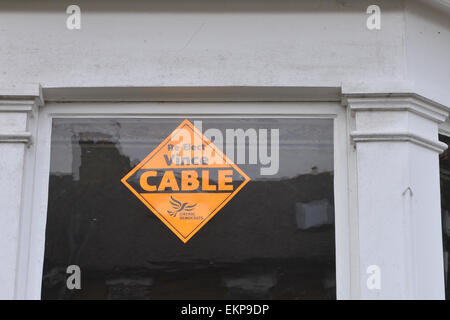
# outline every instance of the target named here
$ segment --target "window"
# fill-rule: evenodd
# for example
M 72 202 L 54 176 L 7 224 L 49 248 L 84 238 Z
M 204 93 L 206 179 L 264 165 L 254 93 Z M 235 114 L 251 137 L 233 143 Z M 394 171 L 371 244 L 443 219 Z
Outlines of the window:
M 347 151 L 345 110 L 337 103 L 120 103 L 47 103 L 40 113 L 39 120 L 34 195 L 32 199 L 33 217 L 26 284 L 28 298 L 84 299 L 93 298 L 117 299 L 214 298 L 291 299 L 314 298 L 332 299 L 350 297 L 350 254 L 349 210 L 347 206 Z M 225 206 L 185 244 L 122 183 L 121 179 L 161 143 L 185 119 L 191 122 L 202 121 L 202 132 L 208 137 L 209 128 L 221 132 L 226 140 L 226 129 L 255 129 L 259 140 L 260 131 L 267 130 L 267 140 L 271 139 L 270 129 L 279 129 L 279 163 L 261 162 L 258 155 L 256 163 L 249 161 L 251 145 L 259 152 L 259 142 L 248 137 L 240 144 L 235 140 L 233 162 L 251 179 Z M 82 290 L 66 290 L 67 265 L 78 265 L 81 269 Z M 228 140 L 222 146 L 211 136 L 211 141 L 228 153 Z M 240 149 L 244 149 L 246 162 L 238 160 Z M 271 158 L 271 144 L 269 140 L 265 156 Z M 269 175 L 260 173 L 263 168 L 270 168 Z
M 208 119 L 190 119 L 192 123 L 201 122 L 204 130 L 215 129 L 228 137 L 226 130 L 234 132 L 240 129 L 249 133 L 243 146 L 235 137 L 234 161 L 252 180 L 203 228 L 186 245 L 179 240 L 120 183 L 121 178 L 158 146 L 183 119 L 53 119 L 52 144 L 43 287 L 43 298 L 83 298 L 204 299 L 208 298 L 253 299 L 263 298 L 288 299 L 335 298 L 335 256 L 333 178 L 333 119 L 278 119 L 274 118 Z M 245 149 L 247 159 L 252 158 L 251 151 L 264 147 L 259 144 L 268 142 L 251 140 L 259 136 L 262 130 L 270 141 L 267 151 L 279 152 L 266 167 L 272 169 L 269 175 L 261 175 L 262 164 L 237 161 L 239 150 Z M 68 290 L 66 286 L 66 269 L 68 265 L 78 265 L 82 271 L 82 290 Z M 277 140 L 270 134 L 274 129 L 280 131 Z M 226 140 L 224 144 L 229 147 L 232 142 Z M 271 147 L 279 142 L 279 147 Z

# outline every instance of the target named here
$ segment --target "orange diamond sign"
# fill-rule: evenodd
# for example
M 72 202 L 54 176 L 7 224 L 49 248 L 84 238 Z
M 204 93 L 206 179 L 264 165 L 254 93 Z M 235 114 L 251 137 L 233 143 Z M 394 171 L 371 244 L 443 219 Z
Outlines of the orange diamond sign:
M 122 183 L 139 199 L 174 233 L 185 243 L 189 240 L 241 190 L 250 179 L 240 168 L 229 159 L 189 121 L 186 119 L 155 149 L 140 163 L 121 179 Z

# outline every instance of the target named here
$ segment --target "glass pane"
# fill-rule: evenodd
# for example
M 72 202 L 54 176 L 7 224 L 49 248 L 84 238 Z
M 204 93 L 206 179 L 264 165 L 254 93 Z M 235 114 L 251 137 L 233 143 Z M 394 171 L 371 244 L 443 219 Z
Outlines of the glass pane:
M 446 299 L 450 300 L 449 266 L 450 258 L 449 260 L 450 242 L 450 154 L 448 149 L 440 155 L 440 171 L 441 193 L 442 216 L 443 234 L 444 261 L 445 277 Z M 442 135 L 439 136 L 440 141 L 450 145 L 450 138 Z
M 245 118 L 187 119 L 219 149 L 225 152 L 244 175 L 233 173 L 229 178 L 243 183 L 245 174 L 251 179 L 224 206 L 185 243 L 142 201 L 120 181 L 137 166 L 171 134 L 185 120 L 172 118 L 153 119 L 53 119 L 51 161 L 42 299 L 336 299 L 333 176 L 333 119 L 279 118 Z M 81 289 L 68 290 L 66 280 L 71 274 L 65 272 L 69 265 L 78 265 L 81 271 Z M 159 173 L 143 181 L 158 189 L 165 175 Z M 248 135 L 244 140 L 231 139 L 239 128 Z M 142 176 L 126 180 L 135 187 L 142 181 Z M 181 172 L 176 172 L 172 183 L 182 184 Z M 212 169 L 210 180 L 213 185 L 219 181 Z M 179 213 L 187 216 L 193 212 L 186 211 Z M 235 188 L 234 180 L 228 187 Z M 70 278 L 73 286 L 77 279 Z

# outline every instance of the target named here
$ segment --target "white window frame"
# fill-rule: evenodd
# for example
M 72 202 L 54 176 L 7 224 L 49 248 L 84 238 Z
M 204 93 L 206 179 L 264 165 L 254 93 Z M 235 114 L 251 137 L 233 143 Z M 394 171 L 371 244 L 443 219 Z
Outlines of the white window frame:
M 339 101 L 281 102 L 194 102 L 84 102 L 49 102 L 39 108 L 37 123 L 37 137 L 34 142 L 34 153 L 28 156 L 28 163 L 32 163 L 34 167 L 26 171 L 26 183 L 31 184 L 31 195 L 25 199 L 24 207 L 30 208 L 30 214 L 23 214 L 21 226 L 20 255 L 18 263 L 18 273 L 16 295 L 18 299 L 40 299 L 44 256 L 50 162 L 50 154 L 52 118 L 137 118 L 174 117 L 178 118 L 197 117 L 219 117 L 230 118 L 234 117 L 317 118 L 327 118 L 334 119 L 334 181 L 336 253 L 336 293 L 338 299 L 350 299 L 358 296 L 359 278 L 357 245 L 358 241 L 356 211 L 349 205 L 352 201 L 352 174 L 356 171 L 348 169 L 354 165 L 353 150 L 348 139 L 349 116 L 345 107 Z

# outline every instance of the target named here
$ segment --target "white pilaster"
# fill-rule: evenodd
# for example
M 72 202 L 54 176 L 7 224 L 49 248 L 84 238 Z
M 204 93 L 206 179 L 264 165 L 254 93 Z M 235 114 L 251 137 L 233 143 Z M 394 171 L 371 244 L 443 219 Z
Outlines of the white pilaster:
M 0 241 L 1 245 L 0 256 L 0 299 L 14 299 L 16 294 L 20 239 L 20 228 L 24 207 L 23 203 L 25 185 L 24 181 L 26 169 L 26 157 L 33 142 L 34 122 L 36 115 L 36 109 L 42 100 L 39 93 L 35 94 L 9 95 L 0 95 L 0 211 Z
M 443 251 L 442 246 L 439 171 L 438 154 L 448 146 L 438 141 L 438 125 L 448 117 L 448 109 L 418 96 L 405 94 L 400 96 L 346 96 L 345 101 L 349 108 L 353 122 L 350 137 L 355 148 L 356 162 L 357 219 L 359 243 L 360 299 L 444 299 Z M 370 266 L 380 267 L 380 288 L 374 287 L 375 282 L 368 286 L 367 279 L 376 280 L 377 274 L 367 272 Z

